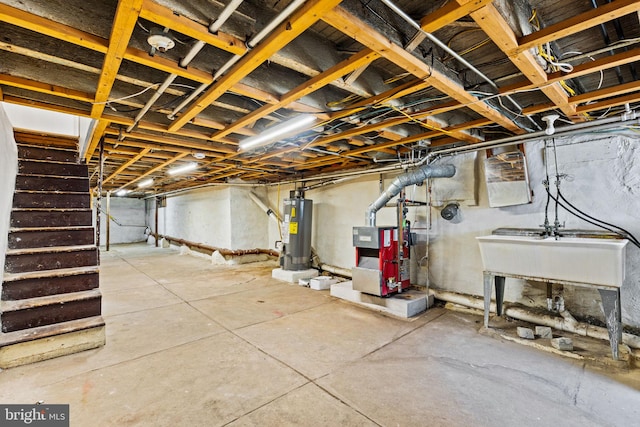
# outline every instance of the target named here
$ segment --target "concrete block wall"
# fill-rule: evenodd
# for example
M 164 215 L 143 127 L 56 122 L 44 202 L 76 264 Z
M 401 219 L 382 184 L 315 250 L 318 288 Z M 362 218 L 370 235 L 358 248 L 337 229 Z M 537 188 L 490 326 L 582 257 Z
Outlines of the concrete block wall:
M 13 127 L 6 114 L 2 103 L 0 103 L 0 283 L 2 283 L 7 245 L 13 196 L 18 165 L 17 158 L 17 148 L 13 134 Z

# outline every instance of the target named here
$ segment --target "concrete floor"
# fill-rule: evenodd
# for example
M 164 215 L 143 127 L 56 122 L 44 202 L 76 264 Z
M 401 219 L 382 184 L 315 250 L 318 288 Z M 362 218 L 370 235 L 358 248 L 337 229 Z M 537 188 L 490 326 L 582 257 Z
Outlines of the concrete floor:
M 271 426 L 293 425 L 470 426 L 628 426 L 640 424 L 640 391 L 637 371 L 597 371 L 577 361 L 478 333 L 481 317 L 436 308 L 410 321 L 389 318 L 329 297 L 328 291 L 315 291 L 271 279 L 273 265 L 215 266 L 200 258 L 143 245 L 124 245 L 102 253 L 101 282 L 104 315 L 107 325 L 107 345 L 102 348 L 0 372 L 0 403 L 69 403 L 72 426 L 187 426 L 248 425 Z

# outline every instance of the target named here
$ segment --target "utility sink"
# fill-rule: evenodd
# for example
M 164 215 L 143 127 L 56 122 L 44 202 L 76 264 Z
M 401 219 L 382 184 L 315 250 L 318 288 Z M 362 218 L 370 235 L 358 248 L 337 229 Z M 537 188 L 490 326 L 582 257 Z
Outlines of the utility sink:
M 621 287 L 625 276 L 625 248 L 628 242 L 626 239 L 620 239 L 585 237 L 543 237 L 524 235 L 491 235 L 477 237 L 485 271 L 506 276 L 522 276 L 528 278 L 538 278 L 614 287 Z
M 546 237 L 540 229 L 497 229 L 492 235 L 477 237 L 484 269 L 484 326 L 489 327 L 489 314 L 491 298 L 491 285 L 494 281 L 496 296 L 496 313 L 502 316 L 502 307 L 506 277 L 512 277 L 582 286 L 596 287 L 600 294 L 611 345 L 613 359 L 617 360 L 619 356 L 618 346 L 622 339 L 620 291 L 625 275 L 625 247 L 629 241 L 614 234 L 579 230 L 563 231 L 564 236 L 554 237 Z

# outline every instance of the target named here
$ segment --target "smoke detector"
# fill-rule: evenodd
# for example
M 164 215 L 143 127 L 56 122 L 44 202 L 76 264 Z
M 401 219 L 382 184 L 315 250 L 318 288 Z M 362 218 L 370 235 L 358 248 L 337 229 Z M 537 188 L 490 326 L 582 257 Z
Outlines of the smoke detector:
M 175 42 L 169 33 L 169 29 L 162 30 L 158 28 L 152 28 L 149 33 L 147 40 L 151 47 L 151 52 L 149 53 L 153 56 L 157 50 L 163 53 L 175 46 Z

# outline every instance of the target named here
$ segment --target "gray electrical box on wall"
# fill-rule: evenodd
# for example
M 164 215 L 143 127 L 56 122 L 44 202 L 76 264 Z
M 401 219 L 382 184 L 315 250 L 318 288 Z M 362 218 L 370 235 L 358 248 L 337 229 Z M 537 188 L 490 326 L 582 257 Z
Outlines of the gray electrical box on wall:
M 309 269 L 311 264 L 311 244 L 313 201 L 300 197 L 294 197 L 284 200 L 284 228 L 283 232 L 284 254 L 281 267 L 285 270 L 293 271 Z

